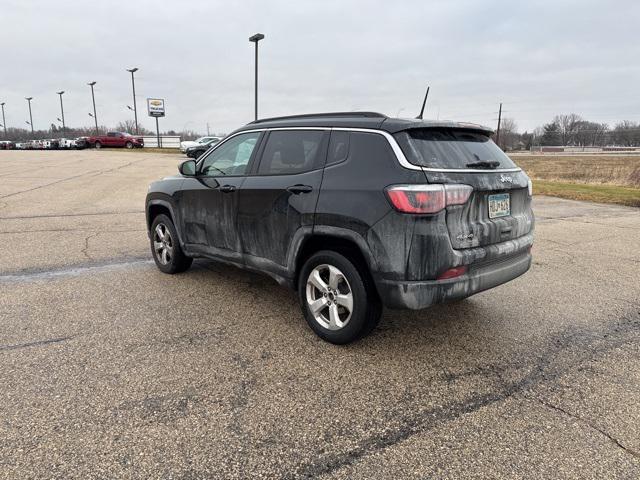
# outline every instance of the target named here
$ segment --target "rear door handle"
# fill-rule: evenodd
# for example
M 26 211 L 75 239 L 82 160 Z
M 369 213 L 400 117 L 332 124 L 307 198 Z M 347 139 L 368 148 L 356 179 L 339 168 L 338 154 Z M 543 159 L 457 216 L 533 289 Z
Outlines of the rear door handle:
M 290 186 L 286 188 L 287 191 L 294 194 L 310 193 L 313 189 L 311 186 L 307 185 L 298 184 L 296 185 Z
M 224 185 L 219 188 L 219 189 L 221 192 L 226 193 L 234 192 L 236 189 L 236 187 L 232 185 Z

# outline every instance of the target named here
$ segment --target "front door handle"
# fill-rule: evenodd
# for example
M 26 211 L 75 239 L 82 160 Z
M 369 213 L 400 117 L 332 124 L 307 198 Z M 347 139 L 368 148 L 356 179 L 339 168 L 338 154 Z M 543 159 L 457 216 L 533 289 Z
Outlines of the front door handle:
M 219 189 L 221 192 L 226 193 L 234 192 L 236 189 L 236 187 L 232 185 L 224 185 L 219 188 Z
M 297 185 L 290 186 L 286 188 L 287 191 L 294 194 L 310 193 L 313 189 L 312 187 L 308 185 L 296 184 Z

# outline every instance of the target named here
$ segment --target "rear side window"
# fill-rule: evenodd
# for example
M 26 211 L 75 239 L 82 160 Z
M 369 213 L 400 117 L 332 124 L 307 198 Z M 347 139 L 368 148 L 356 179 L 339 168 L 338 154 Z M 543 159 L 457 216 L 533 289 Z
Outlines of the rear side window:
M 511 160 L 487 135 L 474 131 L 447 129 L 437 129 L 413 129 L 399 132 L 394 135 L 409 162 L 420 166 L 434 168 L 460 169 L 473 168 L 469 165 L 480 162 L 499 162 L 498 168 L 515 168 L 516 166 Z
M 320 167 L 322 142 L 325 132 L 317 130 L 293 130 L 289 131 L 274 131 L 270 132 L 263 152 L 258 170 L 258 175 L 275 175 L 303 173 Z
M 331 134 L 327 158 L 327 165 L 330 165 L 342 162 L 347 158 L 349 153 L 350 133 L 345 131 L 340 131 L 334 130 Z

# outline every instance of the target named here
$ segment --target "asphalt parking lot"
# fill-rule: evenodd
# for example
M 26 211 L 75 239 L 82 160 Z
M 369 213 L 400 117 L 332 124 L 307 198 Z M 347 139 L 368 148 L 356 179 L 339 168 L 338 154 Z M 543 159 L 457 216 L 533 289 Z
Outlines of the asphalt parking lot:
M 363 341 L 341 348 L 323 342 L 307 329 L 294 295 L 265 277 L 198 260 L 185 275 L 162 275 L 151 262 L 144 222 L 143 203 L 149 181 L 174 173 L 183 156 L 121 151 L 34 152 L 2 151 L 0 161 L 0 478 L 441 478 L 640 478 L 640 210 L 540 197 L 535 199 L 537 226 L 533 269 L 518 280 L 454 305 L 439 306 L 422 312 L 386 311 L 379 328 Z

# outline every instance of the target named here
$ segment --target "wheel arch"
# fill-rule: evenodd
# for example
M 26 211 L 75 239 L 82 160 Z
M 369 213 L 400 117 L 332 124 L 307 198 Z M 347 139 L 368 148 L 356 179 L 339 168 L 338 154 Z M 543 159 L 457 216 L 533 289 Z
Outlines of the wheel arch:
M 333 227 L 324 227 L 320 228 L 316 227 L 312 233 L 305 236 L 297 242 L 294 254 L 290 256 L 289 268 L 292 273 L 292 281 L 294 288 L 297 288 L 299 275 L 306 260 L 311 256 L 321 250 L 330 250 L 338 252 L 353 261 L 360 267 L 365 269 L 365 273 L 372 278 L 372 272 L 375 271 L 376 265 L 375 259 L 372 255 L 364 238 L 349 230 Z
M 163 214 L 167 215 L 173 223 L 178 235 L 178 239 L 181 245 L 184 245 L 182 234 L 177 216 L 176 217 L 174 206 L 167 200 L 160 198 L 153 198 L 147 201 L 146 212 L 146 218 L 147 230 L 149 233 L 154 220 L 158 215 Z

